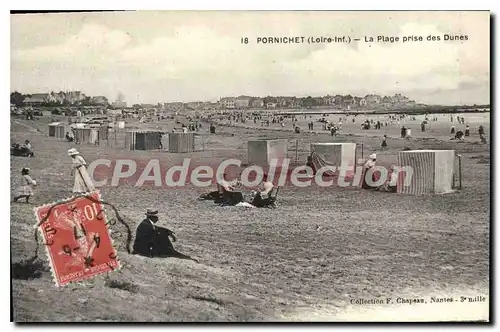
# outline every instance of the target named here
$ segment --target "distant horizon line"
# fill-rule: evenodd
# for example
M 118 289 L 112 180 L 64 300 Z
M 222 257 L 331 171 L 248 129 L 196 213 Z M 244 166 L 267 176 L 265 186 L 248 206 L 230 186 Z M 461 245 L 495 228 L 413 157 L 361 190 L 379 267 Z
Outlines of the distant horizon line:
M 261 96 L 255 96 L 244 94 L 240 94 L 237 96 L 223 96 L 218 99 L 204 100 L 177 101 L 148 102 L 140 102 L 131 103 L 132 105 L 137 104 L 155 104 L 162 103 L 160 104 L 171 103 L 185 103 L 198 102 L 211 103 L 220 101 L 220 99 L 225 98 L 235 98 L 243 96 L 248 97 L 256 98 L 277 97 L 286 97 L 305 98 L 310 97 L 315 98 L 320 97 L 333 96 L 333 97 L 338 95 L 343 96 L 351 95 L 353 97 L 358 97 L 360 96 L 352 93 L 342 94 L 336 93 L 338 94 L 332 94 L 320 95 L 310 94 L 306 96 L 294 95 L 267 95 L 263 97 Z M 391 97 L 399 94 L 403 96 L 408 97 L 409 100 L 413 100 L 417 104 L 423 104 L 427 106 L 461 106 L 484 105 L 491 106 L 491 101 L 484 103 L 467 103 L 461 104 L 457 103 L 451 104 L 442 104 L 438 103 L 428 104 L 424 102 L 414 100 L 407 95 L 401 92 L 397 93 L 390 94 L 372 93 L 366 93 L 363 97 L 370 95 L 378 95 L 382 97 L 386 96 Z M 23 94 L 27 94 L 31 95 L 36 94 L 41 94 L 55 92 L 81 92 L 88 96 L 92 96 L 87 94 L 82 90 L 58 90 L 60 91 L 52 90 L 49 92 L 21 92 L 17 90 L 11 91 L 10 93 L 17 92 Z M 118 95 L 125 96 L 123 93 L 118 93 Z M 125 100 L 122 100 L 122 102 L 129 103 Z M 108 100 L 112 99 L 106 96 L 105 96 Z M 117 101 L 114 100 L 109 102 L 111 103 Z M 94 95 L 97 96 L 102 96 L 104 95 Z

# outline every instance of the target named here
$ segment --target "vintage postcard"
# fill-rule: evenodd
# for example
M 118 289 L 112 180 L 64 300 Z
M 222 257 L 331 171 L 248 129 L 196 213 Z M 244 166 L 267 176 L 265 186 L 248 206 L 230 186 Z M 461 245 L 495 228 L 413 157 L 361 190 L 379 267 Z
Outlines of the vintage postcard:
M 490 261 L 491 133 L 490 100 L 490 11 L 123 11 L 11 14 L 11 85 L 10 89 L 12 310 L 14 322 L 310 322 L 490 322 Z

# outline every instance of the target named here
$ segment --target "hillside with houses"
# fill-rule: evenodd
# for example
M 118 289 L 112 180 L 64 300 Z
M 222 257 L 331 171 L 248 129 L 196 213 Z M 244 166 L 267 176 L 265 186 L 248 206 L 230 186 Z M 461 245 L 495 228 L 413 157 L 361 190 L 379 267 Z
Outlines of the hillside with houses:
M 224 97 L 219 100 L 217 106 L 221 109 L 283 109 L 314 108 L 323 107 L 327 108 L 350 109 L 374 109 L 383 108 L 387 109 L 396 108 L 411 108 L 417 106 L 416 102 L 401 94 L 396 94 L 393 96 L 382 96 L 374 94 L 363 96 L 341 95 L 328 95 L 320 97 L 310 97 L 278 96 L 256 97 L 247 96 L 229 97 Z M 201 105 L 199 102 L 196 106 Z
M 17 92 L 10 93 L 11 112 L 35 111 L 35 113 L 72 114 L 80 111 L 84 114 L 105 114 L 116 115 L 132 113 L 137 114 L 141 113 L 174 112 L 249 110 L 281 111 L 286 110 L 312 110 L 320 111 L 325 110 L 359 112 L 392 112 L 431 109 L 437 107 L 441 109 L 441 107 L 417 103 L 406 96 L 398 93 L 391 96 L 384 96 L 376 94 L 369 94 L 364 96 L 344 95 L 328 95 L 319 97 L 271 96 L 264 97 L 243 95 L 235 97 L 222 97 L 217 101 L 168 102 L 155 104 L 147 103 L 135 104 L 128 106 L 124 96 L 120 92 L 115 101 L 110 101 L 104 96 L 91 96 L 79 91 L 54 92 L 31 94 L 24 94 Z

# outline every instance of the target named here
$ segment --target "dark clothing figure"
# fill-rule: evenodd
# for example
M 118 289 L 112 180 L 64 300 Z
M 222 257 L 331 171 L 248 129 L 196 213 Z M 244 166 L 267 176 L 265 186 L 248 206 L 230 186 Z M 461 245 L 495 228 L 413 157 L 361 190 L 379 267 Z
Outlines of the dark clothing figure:
M 466 126 L 465 131 L 465 136 L 468 137 L 470 136 L 470 130 L 469 126 Z
M 222 202 L 222 197 L 219 191 L 217 190 L 218 191 L 213 191 L 199 196 L 199 200 L 212 200 L 217 202 L 220 203 Z
M 260 192 L 259 192 L 257 193 L 256 193 L 251 203 L 253 206 L 258 207 L 264 207 L 267 205 L 268 201 L 267 199 L 263 199 Z
M 73 142 L 74 140 L 75 139 L 71 136 L 70 136 L 69 132 L 66 132 L 66 133 L 65 137 L 68 142 Z
M 406 136 L 406 128 L 403 126 L 401 129 L 401 138 L 405 138 Z
M 455 135 L 455 139 L 461 140 L 464 136 L 464 133 L 461 131 L 457 131 Z
M 312 156 L 308 156 L 307 159 L 307 161 L 306 166 L 310 167 L 312 170 L 314 175 L 316 174 L 316 170 L 314 165 Z
M 134 254 L 149 257 L 157 257 L 159 252 L 159 246 L 161 242 L 159 236 L 160 232 L 158 231 L 158 227 L 153 225 L 153 223 L 148 219 L 144 219 L 139 225 L 136 232 L 134 244 Z M 169 245 L 173 248 L 172 244 L 167 236 L 168 243 L 166 244 Z M 173 234 L 167 230 L 166 235 Z
M 484 135 L 484 129 L 482 125 L 480 125 L 478 129 L 478 132 L 480 136 Z
M 135 254 L 151 258 L 156 257 L 164 258 L 169 257 L 192 260 L 197 262 L 196 260 L 175 250 L 169 238 L 170 236 L 175 243 L 176 239 L 174 232 L 166 228 L 155 226 L 151 220 L 148 218 L 143 220 L 137 229 L 136 236 L 133 247 L 133 254 Z
M 450 132 L 451 134 L 455 134 L 455 127 L 451 127 L 451 131 Z
M 160 234 L 159 227 L 153 225 L 152 221 L 147 218 L 145 218 L 137 228 L 136 235 L 133 247 L 133 253 L 143 256 L 150 257 L 157 257 L 160 251 L 160 247 L 165 239 L 160 239 Z M 163 229 L 162 233 L 167 236 L 164 246 L 173 247 L 168 237 L 174 233 L 167 229 Z
M 424 132 L 425 132 L 425 124 L 423 121 L 421 124 L 421 131 Z
M 381 145 L 382 148 L 386 148 L 387 146 L 387 137 L 383 137 L 383 139 Z
M 233 206 L 239 203 L 244 201 L 244 198 L 242 193 L 241 192 L 237 192 L 224 190 L 222 197 L 222 201 L 223 205 L 228 205 Z

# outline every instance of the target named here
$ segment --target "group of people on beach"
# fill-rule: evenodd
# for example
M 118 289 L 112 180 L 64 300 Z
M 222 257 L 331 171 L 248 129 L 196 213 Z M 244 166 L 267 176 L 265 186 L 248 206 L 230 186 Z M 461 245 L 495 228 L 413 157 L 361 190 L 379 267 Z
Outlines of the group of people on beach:
M 268 175 L 264 173 L 258 189 L 251 192 L 251 199 L 246 203 L 243 194 L 240 190 L 241 186 L 241 182 L 236 179 L 230 180 L 227 172 L 224 171 L 222 181 L 218 182 L 216 190 L 206 194 L 202 194 L 199 198 L 201 200 L 211 200 L 220 206 L 236 206 L 255 207 L 259 208 L 266 207 L 276 207 L 275 193 L 275 185 L 268 179 Z
M 72 159 L 72 168 L 71 173 L 74 178 L 73 194 L 81 194 L 94 191 L 95 187 L 90 176 L 87 171 L 87 164 L 84 158 L 82 157 L 77 149 L 71 147 L 67 153 Z M 29 203 L 29 198 L 34 195 L 33 188 L 37 186 L 37 182 L 30 175 L 30 168 L 24 167 L 21 171 L 21 185 L 17 188 L 15 197 L 13 199 L 14 203 L 20 199 L 25 198 L 26 203 Z

